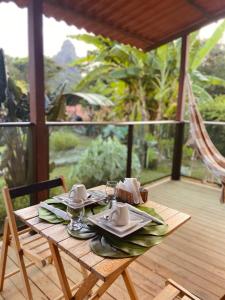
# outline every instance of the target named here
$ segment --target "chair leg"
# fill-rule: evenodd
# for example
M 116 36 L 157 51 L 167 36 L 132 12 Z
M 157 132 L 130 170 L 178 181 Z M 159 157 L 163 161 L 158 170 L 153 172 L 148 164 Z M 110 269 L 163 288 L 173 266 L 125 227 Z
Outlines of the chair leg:
M 17 227 L 15 217 L 13 213 L 13 208 L 9 193 L 9 191 L 7 188 L 3 188 L 3 196 L 6 208 L 8 219 L 10 230 L 10 231 L 12 238 L 13 246 L 15 249 L 16 254 L 18 261 L 18 265 L 21 273 L 22 279 L 25 289 L 25 297 L 29 300 L 33 300 L 32 294 L 29 282 L 23 257 L 24 256 L 22 248 L 21 248 L 17 230 Z
M 7 257 L 9 244 L 10 242 L 10 232 L 9 223 L 7 217 L 5 219 L 4 226 L 3 239 L 1 252 L 0 265 L 0 291 L 4 290 L 3 289 L 4 281 L 6 266 Z

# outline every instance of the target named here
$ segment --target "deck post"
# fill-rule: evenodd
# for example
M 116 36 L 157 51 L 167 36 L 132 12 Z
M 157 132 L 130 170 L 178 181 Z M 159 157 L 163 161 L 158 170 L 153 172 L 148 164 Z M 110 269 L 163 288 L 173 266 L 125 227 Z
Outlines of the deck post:
M 132 176 L 132 155 L 133 139 L 133 129 L 134 125 L 128 125 L 128 130 L 127 147 L 127 164 L 126 177 L 129 178 Z
M 176 125 L 176 129 L 174 141 L 173 161 L 172 168 L 172 179 L 175 180 L 179 180 L 180 178 L 182 158 L 182 154 L 184 134 L 184 129 L 185 125 L 184 120 L 185 96 L 185 82 L 186 74 L 188 63 L 188 35 L 185 35 L 182 37 L 181 56 L 180 68 L 179 83 L 178 99 L 177 104 L 176 121 L 178 122 Z
M 49 176 L 48 130 L 48 129 L 45 123 L 45 107 L 44 74 L 44 63 L 43 46 L 42 23 L 42 10 L 43 0 L 35 1 L 37 0 L 30 0 L 28 3 L 28 33 L 29 55 L 29 74 L 30 96 L 30 117 L 32 134 L 33 168 L 33 179 L 35 182 L 47 180 Z M 38 193 L 36 199 L 33 199 L 32 204 L 42 199 L 46 195 L 43 193 Z

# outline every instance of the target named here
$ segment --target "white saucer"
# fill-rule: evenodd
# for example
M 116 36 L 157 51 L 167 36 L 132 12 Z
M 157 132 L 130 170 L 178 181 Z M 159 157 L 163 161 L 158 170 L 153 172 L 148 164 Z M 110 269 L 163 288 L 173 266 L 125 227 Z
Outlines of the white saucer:
M 121 238 L 126 236 L 134 232 L 148 224 L 148 223 L 152 221 L 151 217 L 144 213 L 140 210 L 128 204 L 128 205 L 130 220 L 129 224 L 125 226 L 116 226 L 114 222 L 108 221 L 106 217 L 109 216 L 112 210 L 110 209 L 105 210 L 95 215 L 88 216 L 88 220 L 92 222 L 92 223 L 109 232 Z
M 131 221 L 126 225 L 120 226 L 116 225 L 114 221 L 109 221 L 105 220 L 105 225 L 108 226 L 114 230 L 120 233 L 126 232 L 128 230 L 135 226 L 139 223 L 141 222 L 139 220 L 135 220 Z

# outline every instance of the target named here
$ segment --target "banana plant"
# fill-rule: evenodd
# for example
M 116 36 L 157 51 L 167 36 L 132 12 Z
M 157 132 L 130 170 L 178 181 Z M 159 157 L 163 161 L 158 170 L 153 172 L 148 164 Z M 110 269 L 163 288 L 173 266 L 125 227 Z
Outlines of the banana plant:
M 117 117 L 129 120 L 143 120 L 167 118 L 173 117 L 176 109 L 176 102 L 178 86 L 181 40 L 164 45 L 157 49 L 147 53 L 127 45 L 120 44 L 114 41 L 98 36 L 84 34 L 73 36 L 74 38 L 93 45 L 97 48 L 88 53 L 87 57 L 80 59 L 73 63 L 74 66 L 78 66 L 83 73 L 83 77 L 75 88 L 76 92 L 91 92 L 100 93 L 110 98 L 115 104 L 113 111 L 112 117 Z M 218 27 L 210 38 L 205 42 L 200 42 L 198 32 L 193 33 L 190 37 L 189 62 L 189 70 L 193 83 L 193 90 L 198 95 L 199 99 L 203 101 L 212 99 L 212 97 L 207 91 L 206 87 L 210 85 L 216 85 L 225 86 L 225 80 L 214 76 L 207 76 L 202 74 L 198 68 L 218 42 L 222 36 L 225 30 L 225 20 Z
M 225 79 L 221 78 L 215 76 L 203 75 L 199 70 L 200 65 L 204 62 L 208 55 L 213 49 L 222 37 L 225 31 L 225 19 L 215 30 L 211 37 L 205 42 L 201 43 L 196 33 L 191 35 L 190 43 L 189 48 L 189 62 L 188 71 L 190 75 L 192 80 L 193 90 L 198 97 L 200 101 L 209 101 L 214 99 L 207 91 L 206 87 L 211 85 L 218 86 L 225 86 Z

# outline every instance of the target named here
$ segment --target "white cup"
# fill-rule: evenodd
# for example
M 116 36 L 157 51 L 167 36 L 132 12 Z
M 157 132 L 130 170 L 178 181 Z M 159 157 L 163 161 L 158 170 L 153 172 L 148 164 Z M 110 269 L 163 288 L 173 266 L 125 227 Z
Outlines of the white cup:
M 72 188 L 69 193 L 69 197 L 71 202 L 78 203 L 85 201 L 87 198 L 87 192 L 85 186 L 82 184 L 75 184 L 77 185 L 73 185 Z
M 116 207 L 115 208 L 111 213 L 110 216 L 110 220 L 114 222 L 116 226 L 124 226 L 128 224 L 129 224 L 130 219 L 129 215 L 129 211 L 128 206 L 126 203 L 117 203 Z

